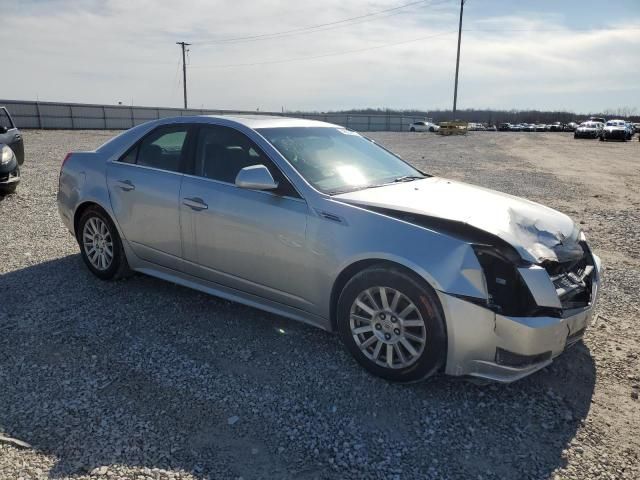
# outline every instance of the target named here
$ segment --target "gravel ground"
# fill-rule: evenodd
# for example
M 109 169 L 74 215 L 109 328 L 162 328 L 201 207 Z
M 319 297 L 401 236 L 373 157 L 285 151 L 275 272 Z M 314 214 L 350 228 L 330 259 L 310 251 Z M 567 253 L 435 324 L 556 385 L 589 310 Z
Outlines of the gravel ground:
M 144 276 L 114 283 L 99 282 L 82 264 L 76 245 L 59 220 L 55 200 L 59 164 L 67 151 L 95 148 L 115 132 L 61 132 L 27 131 L 25 137 L 27 159 L 18 193 L 0 199 L 0 242 L 4 251 L 0 264 L 0 479 L 72 478 L 77 479 L 210 479 L 475 478 L 576 478 L 640 478 L 640 334 L 638 329 L 640 276 L 640 142 L 608 143 L 575 140 L 568 134 L 474 132 L 463 138 L 444 138 L 430 134 L 377 133 L 372 136 L 427 171 L 531 198 L 562 210 L 581 222 L 607 269 L 598 320 L 585 339 L 544 370 L 515 384 L 479 386 L 459 379 L 441 377 L 408 386 L 394 385 L 366 374 L 347 354 L 336 336 L 305 325 Z M 29 442 L 21 446 L 3 436 Z

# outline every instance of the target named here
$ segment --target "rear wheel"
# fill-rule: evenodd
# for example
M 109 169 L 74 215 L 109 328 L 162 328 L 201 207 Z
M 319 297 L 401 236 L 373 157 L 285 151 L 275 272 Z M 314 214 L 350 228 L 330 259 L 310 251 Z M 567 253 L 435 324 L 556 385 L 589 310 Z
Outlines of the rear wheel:
M 83 260 L 91 272 L 102 280 L 115 280 L 127 276 L 130 272 L 122 244 L 117 229 L 107 214 L 101 209 L 97 207 L 89 207 L 82 215 L 78 223 L 77 238 L 80 247 Z
M 410 132 L 415 132 L 416 131 L 414 127 L 411 127 L 410 130 Z
M 356 360 L 373 374 L 393 381 L 410 382 L 420 380 L 436 373 L 443 364 L 446 356 L 446 332 L 440 304 L 434 291 L 425 283 L 397 268 L 379 265 L 367 269 L 355 275 L 344 288 L 338 303 L 338 330 L 343 341 Z

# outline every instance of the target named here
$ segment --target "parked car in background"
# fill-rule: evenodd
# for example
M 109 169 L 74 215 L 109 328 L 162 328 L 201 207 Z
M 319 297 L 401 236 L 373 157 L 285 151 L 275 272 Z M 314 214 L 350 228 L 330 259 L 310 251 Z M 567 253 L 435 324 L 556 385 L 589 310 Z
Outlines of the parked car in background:
M 511 124 L 510 127 L 510 131 L 513 131 L 518 132 L 522 130 L 522 125 L 520 124 Z
M 575 122 L 570 122 L 564 125 L 564 131 L 569 132 L 574 132 L 578 126 L 579 125 Z
M 497 128 L 498 131 L 510 131 L 511 129 L 511 124 L 509 123 L 500 123 Z
M 589 118 L 589 121 L 592 121 L 603 124 L 603 126 L 606 122 L 606 119 L 602 117 L 593 117 L 593 116 Z
M 600 136 L 600 141 L 617 140 L 626 141 L 631 139 L 632 135 L 631 131 L 627 124 L 624 120 L 608 120 L 605 125 Z
M 536 127 L 536 132 L 543 132 L 547 130 L 547 126 L 544 124 L 536 124 L 535 129 Z
M 578 126 L 574 132 L 574 138 L 589 138 L 594 139 L 600 137 L 602 130 L 602 124 L 598 122 L 592 121 L 588 121 L 582 123 Z
M 530 132 L 534 132 L 536 131 L 536 127 L 535 124 L 523 124 L 522 130 L 525 131 Z
M 495 131 L 493 132 L 497 131 L 497 129 L 495 125 L 488 125 L 486 128 L 487 131 Z
M 7 109 L 0 106 L 0 194 L 11 193 L 15 191 L 20 179 L 20 167 L 24 161 L 24 146 L 21 132 L 17 128 Z
M 555 132 L 559 132 L 563 131 L 564 127 L 564 125 L 560 122 L 554 122 L 548 126 L 549 131 Z
M 564 214 L 528 200 L 423 173 L 358 133 L 324 122 L 269 116 L 187 116 L 154 121 L 132 128 L 90 152 L 68 153 L 59 174 L 58 208 L 63 222 L 77 241 L 86 267 L 101 280 L 113 280 L 133 270 L 337 332 L 355 359 L 372 373 L 393 381 L 414 382 L 439 372 L 513 382 L 545 367 L 583 336 L 593 317 L 600 285 L 600 259 L 593 254 L 579 225 Z
M 413 123 L 409 125 L 409 132 L 435 132 L 439 130 L 439 126 L 431 122 L 425 121 L 419 121 Z
M 631 122 L 626 122 L 627 127 L 630 132 L 631 136 L 632 137 L 636 132 L 635 124 Z

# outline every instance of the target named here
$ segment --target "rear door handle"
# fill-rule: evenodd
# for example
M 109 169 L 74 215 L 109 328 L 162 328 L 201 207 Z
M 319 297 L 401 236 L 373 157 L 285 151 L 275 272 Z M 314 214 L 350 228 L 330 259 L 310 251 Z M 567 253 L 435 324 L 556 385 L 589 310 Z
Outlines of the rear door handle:
M 116 186 L 117 186 L 124 191 L 128 191 L 135 190 L 135 185 L 129 180 L 119 180 L 116 182 Z
M 201 198 L 195 197 L 191 198 L 184 198 L 183 200 L 183 204 L 188 207 L 196 211 L 199 211 L 208 209 L 208 206 Z

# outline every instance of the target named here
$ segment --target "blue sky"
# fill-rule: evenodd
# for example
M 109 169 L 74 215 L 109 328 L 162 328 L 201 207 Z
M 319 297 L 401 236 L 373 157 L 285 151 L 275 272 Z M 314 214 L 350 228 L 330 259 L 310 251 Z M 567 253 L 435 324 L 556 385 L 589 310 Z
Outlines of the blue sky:
M 337 21 L 413 3 L 409 0 L 322 0 L 310 3 L 290 0 L 190 0 L 178 2 L 167 0 L 0 0 L 3 15 L 2 44 L 16 47 L 4 49 L 4 61 L 13 67 L 3 69 L 0 98 L 116 103 L 179 107 L 182 99 L 179 50 L 175 42 L 181 40 L 193 42 L 189 55 L 188 80 L 191 107 L 275 110 L 283 108 L 321 110 L 363 107 L 417 108 L 424 109 L 451 108 L 459 1 L 453 0 L 428 0 L 405 8 L 300 33 L 230 42 L 226 39 L 257 36 Z M 640 0 L 593 1 L 565 0 L 466 0 L 459 94 L 459 108 L 567 109 L 585 113 L 625 107 L 640 110 Z

